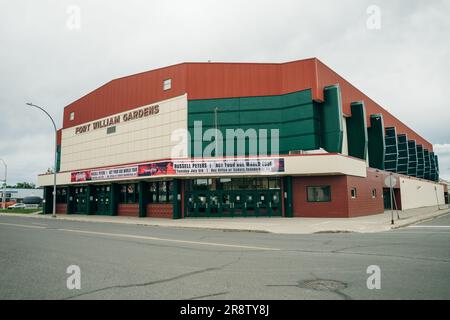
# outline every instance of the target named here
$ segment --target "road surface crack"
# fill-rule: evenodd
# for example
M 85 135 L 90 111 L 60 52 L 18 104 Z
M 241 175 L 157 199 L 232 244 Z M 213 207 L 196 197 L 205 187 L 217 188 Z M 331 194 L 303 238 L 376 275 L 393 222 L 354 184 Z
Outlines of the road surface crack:
M 115 285 L 97 289 L 85 292 L 62 299 L 64 300 L 68 300 L 76 298 L 87 295 L 109 290 L 114 289 L 123 289 L 144 287 L 173 281 L 200 274 L 213 271 L 219 271 L 227 267 L 239 262 L 242 256 L 242 252 L 241 255 L 236 259 L 220 266 L 207 268 L 178 275 L 173 277 L 142 283 L 122 285 Z

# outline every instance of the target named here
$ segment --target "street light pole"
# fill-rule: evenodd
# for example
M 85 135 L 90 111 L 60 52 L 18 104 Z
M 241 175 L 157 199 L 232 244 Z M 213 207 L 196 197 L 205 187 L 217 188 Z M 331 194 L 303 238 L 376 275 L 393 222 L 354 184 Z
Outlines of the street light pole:
M 55 137 L 54 158 L 54 163 L 53 184 L 53 204 L 52 217 L 56 218 L 56 189 L 57 161 L 57 128 L 55 123 L 53 119 L 48 112 L 41 107 L 38 106 L 31 103 L 25 103 L 29 106 L 37 108 L 44 112 L 50 119 L 52 122 L 54 129 L 55 133 Z
M 6 209 L 6 195 L 7 177 L 7 166 L 6 162 L 2 159 L 0 157 L 0 162 L 1 160 L 5 168 L 4 181 L 3 189 L 2 200 L 2 208 L 5 209 Z

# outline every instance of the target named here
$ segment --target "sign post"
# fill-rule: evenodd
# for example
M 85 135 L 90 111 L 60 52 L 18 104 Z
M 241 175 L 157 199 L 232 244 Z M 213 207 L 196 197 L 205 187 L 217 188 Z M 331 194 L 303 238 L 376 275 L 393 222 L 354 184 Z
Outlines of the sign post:
M 394 186 L 396 185 L 397 181 L 393 174 L 391 173 L 385 180 L 385 185 L 389 187 L 390 189 L 390 195 L 391 213 L 391 224 L 394 225 L 394 211 L 393 207 L 394 193 Z

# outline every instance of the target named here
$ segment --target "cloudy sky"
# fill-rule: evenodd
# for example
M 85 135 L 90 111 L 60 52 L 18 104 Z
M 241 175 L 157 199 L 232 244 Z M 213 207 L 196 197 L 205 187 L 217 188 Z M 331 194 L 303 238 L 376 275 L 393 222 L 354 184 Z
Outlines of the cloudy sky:
M 235 0 L 93 1 L 0 0 L 0 157 L 5 159 L 9 166 L 9 184 L 21 181 L 36 182 L 36 175 L 52 166 L 53 135 L 50 123 L 43 114 L 24 105 L 29 101 L 46 107 L 61 127 L 63 107 L 114 78 L 186 61 L 282 62 L 312 57 L 319 58 L 435 145 L 435 149 L 440 157 L 441 176 L 450 180 L 450 116 L 448 99 L 450 84 L 450 1 L 397 1 L 275 0 L 239 1 Z M 372 5 L 379 7 L 381 20 L 368 9 Z

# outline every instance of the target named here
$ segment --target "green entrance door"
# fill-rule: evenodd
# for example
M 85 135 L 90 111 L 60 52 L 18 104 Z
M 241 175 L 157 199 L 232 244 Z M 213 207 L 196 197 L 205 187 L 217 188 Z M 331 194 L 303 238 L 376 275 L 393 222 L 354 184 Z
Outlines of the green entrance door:
M 97 215 L 107 215 L 109 214 L 110 202 L 110 186 L 95 186 L 94 193 L 93 198 L 94 196 L 94 205 L 93 212 Z
M 221 197 L 219 196 L 221 196 L 219 192 L 211 192 L 208 197 L 209 202 L 208 209 L 209 210 L 208 214 L 210 214 L 212 216 L 217 216 L 221 214 L 222 214 L 221 201 L 220 202 Z
M 269 193 L 269 211 L 271 215 L 276 216 L 282 216 L 281 197 L 281 191 L 279 190 L 270 190 Z
M 206 216 L 210 214 L 210 194 L 207 192 L 195 192 L 187 194 L 187 205 L 186 203 L 187 211 L 187 216 L 192 217 L 199 217 Z
M 269 205 L 269 195 L 267 191 L 259 191 L 257 194 L 257 210 L 256 214 L 258 215 L 262 215 L 262 216 L 266 215 L 266 216 L 271 214 L 270 210 L 271 210 L 270 206 Z
M 226 192 L 222 192 L 221 195 L 221 202 L 220 207 L 221 205 L 221 211 L 222 215 L 227 216 L 231 216 L 233 212 L 233 209 L 232 196 L 230 193 Z
M 257 213 L 257 208 L 256 193 L 254 192 L 245 192 L 244 198 L 245 202 L 244 206 L 246 215 L 255 215 L 256 211 Z
M 186 181 L 185 214 L 186 217 L 237 217 L 282 216 L 280 179 L 276 178 L 258 178 L 256 179 L 198 179 L 201 181 Z M 195 190 L 196 187 L 203 190 Z
M 242 216 L 245 212 L 245 201 L 243 193 L 239 191 L 233 191 L 235 192 L 231 192 L 232 196 L 232 201 L 233 215 L 236 216 Z
M 74 206 L 73 211 L 76 214 L 86 214 L 87 212 L 87 187 L 76 187 L 75 189 L 74 198 L 73 196 L 74 201 L 73 206 Z

